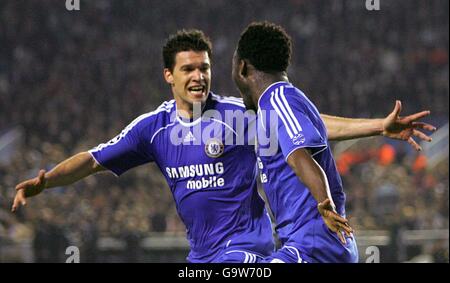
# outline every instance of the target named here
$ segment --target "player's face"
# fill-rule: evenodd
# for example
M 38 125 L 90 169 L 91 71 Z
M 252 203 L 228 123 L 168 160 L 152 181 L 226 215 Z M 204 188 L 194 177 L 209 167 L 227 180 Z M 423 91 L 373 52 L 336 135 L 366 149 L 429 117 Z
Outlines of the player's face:
M 175 65 L 172 71 L 165 69 L 164 74 L 166 81 L 171 84 L 173 93 L 177 104 L 177 109 L 192 110 L 193 103 L 203 103 L 206 101 L 210 88 L 210 80 L 211 74 L 210 63 L 210 59 L 206 51 L 183 51 L 176 54 L 175 59 Z
M 252 110 L 257 110 L 254 104 L 248 87 L 246 78 L 243 76 L 242 71 L 243 65 L 243 61 L 238 58 L 237 52 L 235 52 L 233 56 L 232 65 L 232 76 L 233 80 L 238 88 L 240 92 L 240 94 L 247 109 Z

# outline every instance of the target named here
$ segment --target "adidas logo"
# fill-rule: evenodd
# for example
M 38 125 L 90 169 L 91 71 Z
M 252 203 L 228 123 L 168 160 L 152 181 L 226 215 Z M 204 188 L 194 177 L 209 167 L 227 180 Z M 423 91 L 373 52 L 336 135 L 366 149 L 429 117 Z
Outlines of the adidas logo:
M 189 133 L 184 137 L 183 142 L 184 143 L 189 143 L 187 142 L 195 141 L 196 140 L 194 136 L 190 130 Z

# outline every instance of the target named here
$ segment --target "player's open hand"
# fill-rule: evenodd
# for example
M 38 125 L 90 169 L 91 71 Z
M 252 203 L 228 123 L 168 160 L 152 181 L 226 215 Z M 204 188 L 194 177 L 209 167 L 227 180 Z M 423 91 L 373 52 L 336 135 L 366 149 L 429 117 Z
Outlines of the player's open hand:
M 420 130 L 434 131 L 437 129 L 433 126 L 423 122 L 416 122 L 419 120 L 429 115 L 431 111 L 424 111 L 420 112 L 404 117 L 400 117 L 399 115 L 402 109 L 401 102 L 397 99 L 394 109 L 383 121 L 383 130 L 382 135 L 390 138 L 402 140 L 407 141 L 414 149 L 418 151 L 423 150 L 412 137 L 414 136 L 421 139 L 421 140 L 430 142 L 432 139 Z
M 318 204 L 318 209 L 325 223 L 330 230 L 336 233 L 343 244 L 347 244 L 344 235 L 341 233 L 344 232 L 347 236 L 351 236 L 353 229 L 348 225 L 348 220 L 342 217 L 336 213 L 331 203 L 330 199 L 327 198 L 322 202 Z
M 34 196 L 40 193 L 44 190 L 46 183 L 45 175 L 46 171 L 44 170 L 40 170 L 38 176 L 32 179 L 27 180 L 21 183 L 16 186 L 16 194 L 13 203 L 11 211 L 14 212 L 17 210 L 20 205 L 26 205 L 26 198 Z

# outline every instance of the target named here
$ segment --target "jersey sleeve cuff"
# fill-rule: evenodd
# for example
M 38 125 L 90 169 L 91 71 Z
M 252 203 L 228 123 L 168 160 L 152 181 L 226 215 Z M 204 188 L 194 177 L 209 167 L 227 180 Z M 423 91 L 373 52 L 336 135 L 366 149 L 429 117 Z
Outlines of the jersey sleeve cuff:
M 321 148 L 321 149 L 315 152 L 311 155 L 313 157 L 318 154 L 327 149 L 327 144 L 321 144 L 317 145 L 311 146 L 306 145 L 302 146 L 298 146 L 294 148 L 286 155 L 285 160 L 287 162 L 289 156 L 295 151 L 302 148 Z
M 87 152 L 92 156 L 92 157 L 95 161 L 95 162 L 103 167 L 113 174 L 114 176 L 119 177 L 119 174 L 118 174 L 111 169 L 104 165 L 100 162 L 99 163 L 98 159 L 95 157 L 94 152 L 92 149 Z

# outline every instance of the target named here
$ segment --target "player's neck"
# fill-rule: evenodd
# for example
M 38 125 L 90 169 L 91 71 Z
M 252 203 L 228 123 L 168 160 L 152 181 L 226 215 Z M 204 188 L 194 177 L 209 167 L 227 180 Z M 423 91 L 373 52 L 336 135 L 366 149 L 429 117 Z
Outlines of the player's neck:
M 177 116 L 183 119 L 194 120 L 195 120 L 201 116 L 205 105 L 205 103 L 192 103 L 194 104 L 185 101 L 179 98 L 175 97 L 176 105 Z
M 253 81 L 252 79 L 252 84 L 250 87 L 252 95 L 252 98 L 255 105 L 258 106 L 258 102 L 260 97 L 269 86 L 277 82 L 284 81 L 289 82 L 286 72 L 272 73 L 266 73 L 260 72 L 256 75 L 255 75 Z

